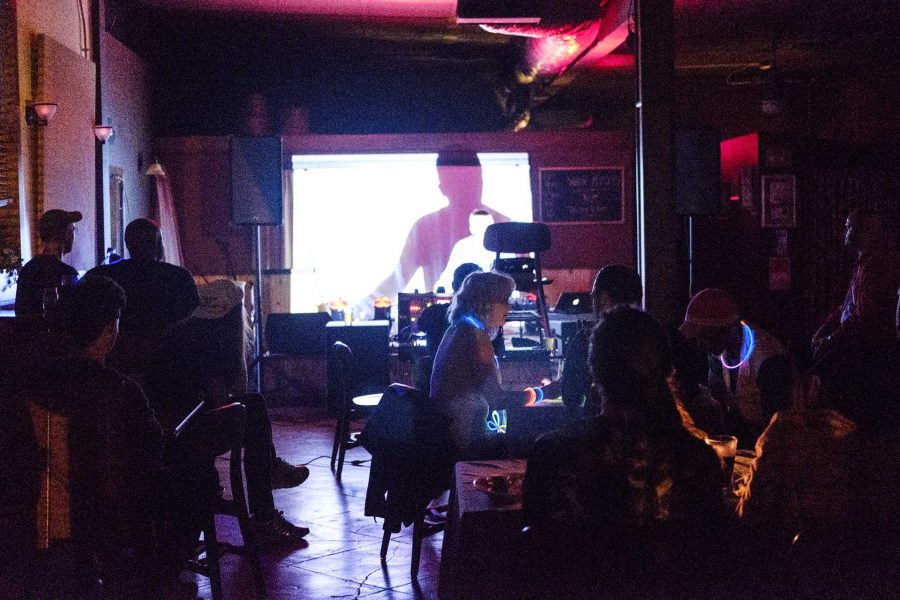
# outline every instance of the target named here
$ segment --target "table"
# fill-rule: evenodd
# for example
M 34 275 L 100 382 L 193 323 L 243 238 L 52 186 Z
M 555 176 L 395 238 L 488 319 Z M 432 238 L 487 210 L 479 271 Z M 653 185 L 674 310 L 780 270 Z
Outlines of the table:
M 502 597 L 507 588 L 503 581 L 515 576 L 523 518 L 521 502 L 496 503 L 490 495 L 475 488 L 472 482 L 477 478 L 500 474 L 524 473 L 527 460 L 486 460 L 456 463 L 451 491 L 447 525 L 443 540 L 439 590 L 441 598 L 470 598 L 478 585 L 480 596 L 492 596 L 484 587 L 495 589 L 497 597 Z
M 503 440 L 506 456 L 519 458 L 528 456 L 537 438 L 546 433 L 563 427 L 572 421 L 582 416 L 581 411 L 574 411 L 559 402 L 545 402 L 528 407 L 522 406 L 515 406 L 507 409 L 507 434 Z

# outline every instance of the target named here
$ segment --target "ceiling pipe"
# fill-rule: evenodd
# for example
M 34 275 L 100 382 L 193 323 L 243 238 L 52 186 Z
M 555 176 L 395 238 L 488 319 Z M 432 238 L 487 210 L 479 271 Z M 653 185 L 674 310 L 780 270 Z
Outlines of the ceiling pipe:
M 579 0 L 553 7 L 548 14 L 542 15 L 540 24 L 480 25 L 484 30 L 498 34 L 526 37 L 522 59 L 510 81 L 501 82 L 497 94 L 504 113 L 515 123 L 521 123 L 523 117 L 565 85 L 560 76 L 589 54 L 593 61 L 607 55 L 624 43 L 628 36 L 631 16 L 631 0 Z

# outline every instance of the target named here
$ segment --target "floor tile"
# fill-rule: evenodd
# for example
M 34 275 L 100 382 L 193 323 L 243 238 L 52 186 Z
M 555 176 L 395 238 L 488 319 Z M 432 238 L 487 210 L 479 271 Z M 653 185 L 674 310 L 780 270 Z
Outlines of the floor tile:
M 309 409 L 278 408 L 272 410 L 273 437 L 278 455 L 292 464 L 309 464 L 310 478 L 299 487 L 274 491 L 275 505 L 292 522 L 306 524 L 311 530 L 303 545 L 267 551 L 261 557 L 269 598 L 278 600 L 287 599 L 407 600 L 436 598 L 442 534 L 426 539 L 423 544 L 418 586 L 414 586 L 409 571 L 411 556 L 412 527 L 393 535 L 389 545 L 387 565 L 382 569 L 380 558 L 382 523 L 364 515 L 364 502 L 369 473 L 368 454 L 362 447 L 347 453 L 341 482 L 336 481 L 329 464 L 333 437 L 334 421 L 319 411 Z M 243 558 L 229 555 L 222 559 L 223 589 L 226 600 L 253 598 L 253 582 L 247 561 Z M 226 516 L 217 519 L 219 539 L 238 544 L 243 543 L 236 521 Z M 200 598 L 211 598 L 208 580 L 197 575 Z M 227 486 L 228 458 L 217 462 L 223 484 Z M 355 460 L 363 461 L 358 465 L 351 464 Z

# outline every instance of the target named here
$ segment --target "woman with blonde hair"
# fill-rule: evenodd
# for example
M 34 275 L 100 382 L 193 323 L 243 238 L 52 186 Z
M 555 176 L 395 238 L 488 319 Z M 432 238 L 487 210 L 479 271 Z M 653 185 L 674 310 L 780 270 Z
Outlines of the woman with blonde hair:
M 491 341 L 505 324 L 511 295 L 515 288 L 514 280 L 507 275 L 491 272 L 474 272 L 467 276 L 452 301 L 448 315 L 450 325 L 436 352 L 431 379 L 431 396 L 443 409 L 449 418 L 451 439 L 458 457 L 471 457 L 491 453 L 492 443 L 487 421 L 490 410 L 516 404 L 524 404 L 535 392 L 529 389 L 523 392 L 507 392 L 501 389 L 499 367 Z

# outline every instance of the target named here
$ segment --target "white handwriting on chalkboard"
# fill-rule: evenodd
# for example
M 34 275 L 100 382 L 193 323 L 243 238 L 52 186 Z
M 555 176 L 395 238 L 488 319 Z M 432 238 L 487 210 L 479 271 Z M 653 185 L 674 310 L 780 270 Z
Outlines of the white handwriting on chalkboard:
M 542 217 L 545 221 L 560 222 L 609 221 L 617 222 L 622 220 L 622 188 L 623 170 L 618 168 L 573 168 L 571 169 L 546 169 L 541 171 L 541 199 Z

